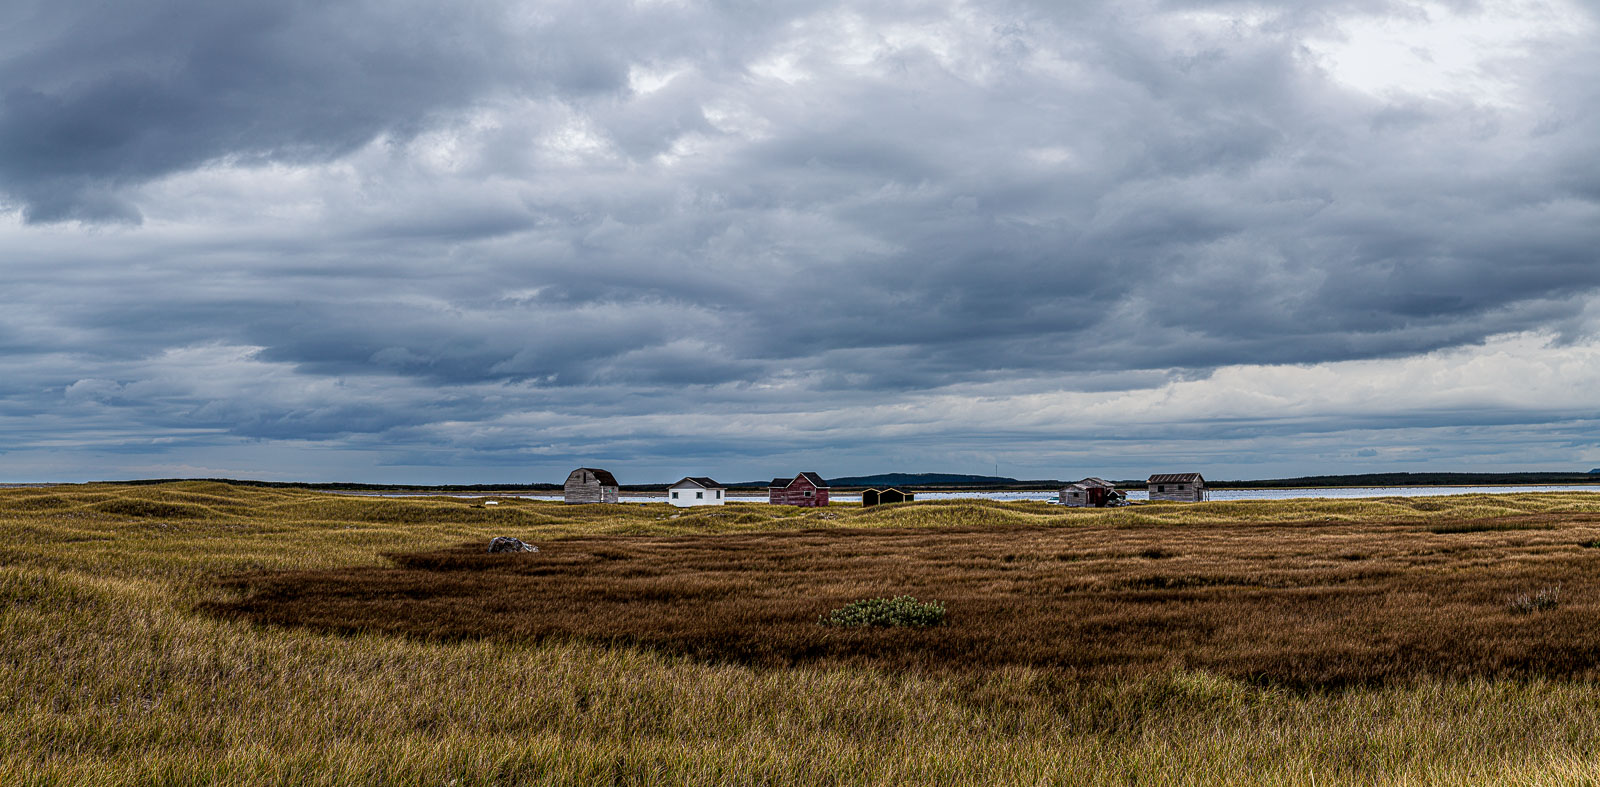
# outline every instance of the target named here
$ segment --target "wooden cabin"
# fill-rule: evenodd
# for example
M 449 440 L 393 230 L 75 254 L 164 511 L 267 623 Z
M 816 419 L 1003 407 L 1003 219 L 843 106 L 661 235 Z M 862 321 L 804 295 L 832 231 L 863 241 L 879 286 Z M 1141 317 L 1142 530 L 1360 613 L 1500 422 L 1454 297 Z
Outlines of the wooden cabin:
M 686 477 L 668 488 L 668 502 L 675 507 L 689 507 L 711 505 L 724 505 L 726 495 L 726 487 L 707 477 Z
M 1204 480 L 1200 473 L 1179 473 L 1177 474 L 1153 474 L 1147 479 L 1150 501 L 1200 502 L 1208 498 Z
M 914 494 L 893 488 L 883 489 L 884 490 L 872 489 L 864 490 L 862 494 L 862 507 L 869 507 L 882 504 L 909 502 L 914 501 Z
M 829 485 L 815 472 L 803 472 L 791 479 L 775 478 L 769 486 L 769 504 L 790 505 L 808 507 L 820 507 L 828 505 Z
M 619 484 L 611 473 L 602 469 L 592 468 L 577 468 L 570 473 L 564 485 L 564 501 L 570 504 L 619 503 Z
M 1104 507 L 1118 497 L 1113 483 L 1097 477 L 1090 477 L 1064 487 L 1059 491 L 1058 502 L 1062 505 L 1074 507 Z

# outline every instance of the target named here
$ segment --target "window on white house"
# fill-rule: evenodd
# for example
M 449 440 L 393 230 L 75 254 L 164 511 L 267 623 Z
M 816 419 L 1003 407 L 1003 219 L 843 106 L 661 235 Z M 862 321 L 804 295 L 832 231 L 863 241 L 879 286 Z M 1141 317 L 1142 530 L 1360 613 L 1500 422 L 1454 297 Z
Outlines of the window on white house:
M 702 499 L 705 497 L 704 496 L 703 492 L 697 491 L 696 494 L 696 499 Z
M 671 498 L 674 499 L 679 499 L 679 494 L 677 491 L 673 491 L 672 493 L 671 491 Z
M 721 499 L 722 497 L 722 491 L 718 489 L 715 493 L 715 498 L 717 499 Z

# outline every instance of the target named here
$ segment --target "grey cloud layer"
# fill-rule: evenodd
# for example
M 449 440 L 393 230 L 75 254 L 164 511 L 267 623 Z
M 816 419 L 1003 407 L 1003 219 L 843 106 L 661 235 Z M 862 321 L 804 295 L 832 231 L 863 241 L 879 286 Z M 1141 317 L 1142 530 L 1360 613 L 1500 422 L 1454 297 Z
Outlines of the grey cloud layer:
M 623 14 L 617 4 L 543 3 L 522 8 L 491 2 L 434 3 L 355 0 L 320 2 L 246 0 L 221 4 L 198 0 L 86 1 L 67 3 L 23 0 L 9 8 L 4 44 L 13 55 L 0 64 L 0 83 L 6 87 L 0 110 L 0 173 L 31 221 L 139 219 L 138 207 L 119 188 L 214 162 L 321 162 L 347 153 L 381 135 L 409 136 L 485 98 L 505 91 L 575 98 L 624 90 L 629 57 L 652 50 L 643 32 L 658 19 L 651 13 Z
M 132 4 L 25 4 L 0 46 L 0 188 L 24 222 L 7 230 L 8 311 L 0 319 L 8 376 L 0 397 L 22 411 L 82 407 L 134 412 L 152 430 L 194 427 L 265 439 L 403 434 L 435 423 L 487 423 L 509 410 L 660 415 L 727 400 L 728 413 L 856 406 L 964 384 L 1093 390 L 1112 378 L 1145 387 L 1239 363 L 1291 364 L 1408 356 L 1528 330 L 1585 340 L 1600 272 L 1600 60 L 1591 35 L 1554 39 L 1500 67 L 1517 100 L 1509 106 L 1462 94 L 1373 96 L 1344 86 L 1305 49 L 1308 37 L 1333 35 L 1351 15 L 1413 13 L 1413 7 L 1381 2 L 1295 4 L 1259 12 L 1224 3 L 771 5 L 574 3 L 207 3 L 170 0 Z M 202 388 L 164 389 L 161 368 L 194 348 L 244 348 L 241 378 Z M 1231 24 L 1194 24 L 1189 13 L 1235 18 Z M 701 450 L 755 451 L 724 439 Z

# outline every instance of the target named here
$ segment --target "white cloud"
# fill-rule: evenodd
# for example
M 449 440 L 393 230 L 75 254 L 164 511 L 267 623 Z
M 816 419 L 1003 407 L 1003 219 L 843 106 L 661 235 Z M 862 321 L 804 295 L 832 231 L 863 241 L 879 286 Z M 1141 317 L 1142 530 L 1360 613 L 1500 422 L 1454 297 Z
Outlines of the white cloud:
M 1595 25 L 1579 5 L 1568 0 L 1490 0 L 1475 3 L 1401 2 L 1402 14 L 1385 7 L 1384 13 L 1344 18 L 1337 25 L 1337 36 L 1312 39 L 1306 44 L 1334 78 L 1351 87 L 1385 97 L 1416 96 L 1465 99 L 1506 106 L 1523 104 L 1525 62 L 1537 56 L 1543 47 L 1587 40 L 1594 35 Z

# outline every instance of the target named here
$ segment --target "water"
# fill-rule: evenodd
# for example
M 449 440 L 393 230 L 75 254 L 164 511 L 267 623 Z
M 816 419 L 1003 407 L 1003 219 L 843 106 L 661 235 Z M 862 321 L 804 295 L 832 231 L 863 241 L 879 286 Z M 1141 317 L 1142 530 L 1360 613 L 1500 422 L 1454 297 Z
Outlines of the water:
M 1511 486 L 1350 487 L 1328 488 L 1237 489 L 1216 489 L 1210 491 L 1209 499 L 1213 501 L 1238 500 L 1269 500 L 1303 498 L 1326 498 L 1417 497 L 1471 494 L 1500 494 L 1538 492 L 1600 492 L 1600 485 L 1519 485 Z M 1057 493 L 1052 491 L 946 491 L 942 492 L 915 492 L 916 500 L 983 499 L 1005 501 L 1046 501 Z M 440 496 L 561 501 L 561 493 L 538 494 L 504 495 L 454 494 Z M 621 503 L 644 503 L 667 502 L 663 493 L 623 493 L 619 498 Z M 830 494 L 830 502 L 860 503 L 860 494 Z M 730 495 L 729 501 L 766 503 L 765 495 L 748 496 Z M 1137 501 L 1149 499 L 1146 490 L 1125 490 L 1129 500 Z M 420 496 L 416 493 L 371 493 L 353 492 L 349 494 L 391 497 Z

